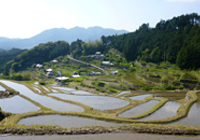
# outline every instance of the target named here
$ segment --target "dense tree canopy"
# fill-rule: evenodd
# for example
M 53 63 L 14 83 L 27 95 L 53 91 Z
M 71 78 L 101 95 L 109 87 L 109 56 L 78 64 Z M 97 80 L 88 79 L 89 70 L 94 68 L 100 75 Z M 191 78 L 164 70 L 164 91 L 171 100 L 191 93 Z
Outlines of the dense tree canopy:
M 139 60 L 143 60 L 152 62 L 159 63 L 165 60 L 172 63 L 176 63 L 180 68 L 185 69 L 196 69 L 200 68 L 199 62 L 198 62 L 200 55 L 199 50 L 200 52 L 200 16 L 194 13 L 192 14 L 179 16 L 167 21 L 162 20 L 157 24 L 155 28 L 150 28 L 148 24 L 144 24 L 136 31 L 128 34 L 117 36 L 112 36 L 104 37 L 104 43 L 122 52 L 125 58 L 129 61 L 133 61 L 137 58 Z
M 0 71 L 3 71 L 5 67 L 5 64 L 9 61 L 16 58 L 16 57 L 24 51 L 26 50 L 24 50 L 13 48 L 13 49 L 6 51 L 0 51 Z
M 45 44 L 41 44 L 35 47 L 30 50 L 25 51 L 19 55 L 12 61 L 11 61 L 6 64 L 14 70 L 14 71 L 18 71 L 23 70 L 35 63 L 41 63 L 49 61 L 59 56 L 63 56 L 69 54 L 69 45 L 67 42 L 61 41 L 59 41 L 54 43 L 50 42 Z

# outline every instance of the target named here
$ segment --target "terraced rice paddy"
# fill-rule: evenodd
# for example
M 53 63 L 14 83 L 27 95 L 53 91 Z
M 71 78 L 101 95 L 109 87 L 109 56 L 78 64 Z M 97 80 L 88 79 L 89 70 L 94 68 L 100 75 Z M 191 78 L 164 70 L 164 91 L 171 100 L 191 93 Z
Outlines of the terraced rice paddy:
M 2 110 L 6 112 L 16 113 L 21 114 L 29 112 L 33 112 L 33 116 L 23 118 L 19 120 L 19 124 L 34 125 L 57 125 L 69 128 L 73 127 L 94 126 L 98 125 L 107 126 L 117 126 L 125 124 L 123 123 L 109 122 L 103 121 L 106 118 L 105 120 L 110 119 L 119 120 L 126 117 L 126 121 L 133 121 L 128 117 L 133 117 L 149 111 L 163 99 L 167 99 L 170 101 L 167 102 L 157 110 L 150 115 L 137 120 L 140 121 L 155 120 L 166 119 L 172 117 L 176 115 L 178 110 L 182 104 L 178 101 L 187 96 L 183 93 L 165 93 L 167 94 L 151 93 L 145 94 L 132 96 L 128 97 L 128 99 L 126 95 L 130 93 L 129 91 L 122 92 L 115 97 L 103 96 L 98 96 L 87 92 L 66 87 L 56 87 L 52 91 L 56 93 L 49 93 L 51 92 L 49 89 L 45 88 L 45 90 L 49 94 L 43 95 L 37 94 L 27 87 L 25 85 L 9 81 L 1 80 L 0 81 L 1 82 L 14 89 L 27 98 L 23 98 L 19 96 L 15 96 L 11 98 L 5 99 L 0 99 L 0 105 Z M 191 126 L 200 126 L 198 119 L 199 113 L 199 99 L 191 108 L 187 117 L 170 124 L 181 124 Z M 39 104 L 52 110 L 53 114 L 49 113 L 49 115 L 34 115 L 34 112 L 37 112 L 40 108 L 27 99 L 30 99 Z M 142 103 L 126 110 L 122 108 L 126 108 L 130 105 L 140 103 L 138 102 L 142 102 Z M 34 89 L 38 91 L 38 93 L 42 92 L 39 87 L 32 86 Z M 62 111 L 62 115 L 55 114 L 54 115 L 55 111 Z M 78 116 L 69 116 L 70 112 L 75 112 L 72 114 Z M 99 118 L 99 116 L 102 120 L 97 120 L 93 118 Z M 90 118 L 83 118 L 83 116 L 88 116 Z M 63 93 L 59 93 L 59 90 L 65 92 Z M 151 97 L 147 100 L 146 99 L 147 97 Z M 96 117 L 91 117 L 94 115 Z M 117 96 L 120 95 L 120 98 Z M 82 113 L 83 115 L 79 115 Z

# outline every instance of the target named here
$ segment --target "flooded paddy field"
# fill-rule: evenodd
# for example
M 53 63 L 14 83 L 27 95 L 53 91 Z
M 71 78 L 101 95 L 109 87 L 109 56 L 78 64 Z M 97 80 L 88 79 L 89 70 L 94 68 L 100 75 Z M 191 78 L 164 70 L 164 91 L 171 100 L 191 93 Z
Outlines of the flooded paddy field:
M 125 95 L 123 94 L 131 93 L 131 91 L 123 91 L 118 94 L 115 96 Z
M 168 101 L 165 105 L 155 112 L 149 116 L 148 116 L 144 118 L 139 120 L 150 120 L 165 119 L 176 115 L 178 109 L 181 105 L 180 103 L 171 101 Z
M 85 91 L 77 90 L 71 88 L 65 87 L 58 87 L 54 89 L 47 87 L 45 88 L 50 92 L 52 91 L 56 93 L 50 93 L 46 96 L 37 94 L 38 93 L 35 89 L 36 94 L 29 88 L 22 84 L 4 80 L 0 80 L 3 83 L 19 92 L 22 96 L 15 96 L 11 98 L 4 99 L 0 99 L 0 105 L 2 110 L 6 112 L 17 113 L 18 117 L 19 117 L 15 123 L 24 124 L 28 126 L 31 125 L 55 125 L 68 128 L 81 127 L 102 126 L 106 127 L 109 126 L 113 126 L 117 127 L 128 123 L 131 124 L 138 121 L 142 121 L 153 120 L 166 119 L 177 115 L 177 111 L 183 103 L 179 101 L 186 97 L 186 93 L 182 92 L 182 93 L 173 92 L 163 93 L 150 93 L 138 95 L 132 95 L 131 91 L 126 91 L 119 93 L 116 97 L 105 96 L 98 96 Z M 200 114 L 199 113 L 200 101 L 199 100 L 192 105 L 187 117 L 175 122 L 169 124 L 179 124 L 191 126 L 200 126 L 198 119 Z M 152 108 L 156 108 L 156 110 L 141 119 L 137 119 L 133 120 L 130 118 L 139 115 L 144 114 L 150 110 L 152 110 Z M 33 104 L 31 100 L 45 107 L 52 109 L 53 110 L 46 110 L 41 109 Z M 64 102 L 64 100 L 72 101 L 77 102 L 76 105 L 71 103 Z M 59 89 L 67 92 L 65 93 L 74 93 L 72 94 L 67 94 L 59 93 Z M 83 107 L 84 105 L 81 106 L 77 103 L 82 103 L 92 108 Z M 31 112 L 31 115 L 23 116 L 26 112 Z M 162 105 L 157 109 L 155 106 L 158 106 L 158 104 Z M 32 88 L 36 88 L 40 89 L 40 87 L 33 86 Z M 120 93 L 120 98 L 117 97 Z M 54 111 L 63 111 L 61 112 L 56 112 Z M 115 123 L 117 122 L 123 122 L 121 123 Z M 151 98 L 144 99 L 148 97 Z M 46 114 L 42 112 L 47 112 Z M 44 92 L 42 90 L 39 91 Z M 125 111 L 123 110 L 128 109 Z M 106 122 L 111 121 L 113 122 Z
M 23 113 L 35 111 L 39 110 L 39 107 L 35 106 L 35 105 L 19 96 L 15 96 L 11 98 L 0 99 L 0 106 L 3 111 L 13 113 Z
M 171 123 L 169 124 L 180 124 L 188 126 L 200 126 L 200 94 L 198 94 L 198 98 L 197 102 L 194 103 L 190 109 L 190 112 L 189 110 L 188 115 L 184 118 L 178 121 Z
M 95 109 L 103 110 L 107 110 L 120 108 L 129 104 L 129 102 L 121 99 L 111 97 L 103 96 L 83 96 L 73 95 L 69 95 L 58 93 L 51 93 L 53 94 L 49 94 L 49 95 L 61 98 L 61 99 L 70 100 L 82 103 L 91 107 Z
M 151 94 L 146 94 L 142 95 L 139 95 L 131 97 L 128 97 L 132 100 L 143 100 L 147 97 L 150 96 L 154 96 Z
M 70 92 L 75 91 L 75 89 L 66 87 L 53 87 L 53 88 L 61 90 Z
M 19 124 L 32 125 L 57 125 L 63 127 L 70 128 L 77 127 L 94 126 L 116 126 L 123 125 L 125 124 L 109 122 L 96 120 L 94 119 L 84 118 L 72 116 L 68 116 L 54 115 L 45 115 L 43 116 L 38 116 L 26 118 L 19 121 Z
M 136 116 L 145 112 L 149 110 L 150 109 L 160 101 L 150 100 L 152 101 L 149 101 L 145 103 L 132 108 L 133 109 L 130 109 L 118 115 L 118 117 L 131 117 Z
M 0 91 L 6 91 L 6 89 L 2 86 L 0 84 Z
M 41 92 L 37 87 L 33 87 L 34 89 L 38 91 L 38 93 L 42 93 Z
M 68 93 L 72 93 L 76 95 L 94 95 L 92 93 L 85 91 L 80 90 L 76 90 L 72 88 L 64 87 L 54 87 L 52 88 L 58 89 L 66 93 L 67 92 Z
M 77 90 L 76 91 L 72 91 L 73 94 L 80 95 L 93 95 L 93 94 L 85 91 Z
M 45 96 L 39 95 L 35 93 L 28 88 L 24 85 L 8 81 L 0 80 L 3 83 L 10 87 L 11 87 L 16 90 L 20 92 L 20 94 L 21 94 L 39 103 L 44 106 L 52 109 L 58 111 L 66 111 L 66 112 L 68 111 L 83 112 L 84 109 L 82 107 L 72 104 L 56 100 L 52 98 Z

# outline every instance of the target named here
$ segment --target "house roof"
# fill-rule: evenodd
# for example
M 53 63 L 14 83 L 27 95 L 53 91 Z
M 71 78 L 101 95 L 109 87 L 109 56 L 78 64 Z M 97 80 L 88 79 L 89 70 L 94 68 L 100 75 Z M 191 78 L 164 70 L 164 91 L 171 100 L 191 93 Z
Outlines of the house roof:
M 52 70 L 54 69 L 48 69 L 45 71 L 50 72 L 54 71 Z
M 81 76 L 79 75 L 73 75 L 70 77 L 75 78 L 77 78 Z
M 53 60 L 50 62 L 54 63 L 58 63 L 58 60 Z
M 36 67 L 39 68 L 43 67 L 43 65 L 41 64 L 36 64 Z
M 96 52 L 95 55 L 101 55 L 101 52 Z
M 62 81 L 63 80 L 68 80 L 70 78 L 68 77 L 63 76 L 61 77 L 57 77 L 54 79 Z

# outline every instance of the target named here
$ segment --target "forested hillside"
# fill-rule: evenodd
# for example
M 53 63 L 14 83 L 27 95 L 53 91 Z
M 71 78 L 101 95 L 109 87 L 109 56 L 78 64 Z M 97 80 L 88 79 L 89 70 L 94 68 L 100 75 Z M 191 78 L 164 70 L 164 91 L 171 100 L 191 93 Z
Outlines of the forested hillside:
M 148 24 L 144 24 L 135 32 L 118 36 L 110 36 L 102 38 L 104 44 L 117 49 L 122 52 L 125 58 L 129 61 L 134 61 L 135 59 L 142 60 L 150 62 L 159 63 L 163 61 L 168 61 L 172 63 L 176 63 L 180 68 L 185 69 L 196 69 L 200 67 L 200 16 L 196 14 L 191 14 L 189 15 L 183 15 L 166 21 L 162 20 L 157 24 L 155 28 L 150 28 Z
M 0 71 L 3 71 L 5 64 L 9 61 L 14 59 L 20 54 L 24 51 L 26 50 L 24 50 L 13 48 L 13 49 L 5 51 L 4 50 L 0 51 Z
M 67 42 L 61 41 L 59 41 L 54 43 L 50 42 L 45 44 L 41 44 L 29 50 L 25 51 L 18 56 L 13 60 L 7 63 L 7 68 L 11 68 L 15 71 L 25 70 L 26 68 L 31 66 L 32 64 L 37 63 L 41 63 L 49 61 L 59 56 L 61 56 L 69 54 L 69 45 Z
M 117 36 L 107 36 L 109 37 L 102 36 L 100 42 L 97 41 L 95 42 L 84 43 L 80 40 L 73 42 L 70 47 L 71 53 L 74 57 L 78 57 L 82 55 L 86 55 L 94 53 L 96 51 L 107 52 L 109 49 L 114 48 L 121 52 L 128 62 L 132 61 L 139 60 L 156 63 L 159 63 L 164 61 L 176 64 L 182 69 L 196 69 L 200 68 L 200 16 L 194 13 L 193 14 L 176 17 L 170 20 L 162 20 L 157 24 L 155 28 L 150 28 L 149 24 L 145 24 L 141 25 L 137 31 L 130 33 Z
M 40 44 L 32 49 L 24 52 L 16 58 L 8 63 L 9 68 L 11 68 L 15 71 L 23 70 L 30 66 L 34 63 L 41 63 L 49 61 L 59 56 L 70 54 L 77 59 L 82 56 L 93 54 L 97 51 L 99 51 L 105 54 L 112 48 L 119 51 L 122 55 L 121 58 L 125 58 L 128 62 L 138 60 L 138 61 L 143 60 L 141 61 L 151 62 L 159 64 L 161 62 L 169 62 L 177 65 L 182 69 L 196 69 L 200 68 L 200 16 L 194 13 L 193 14 L 176 17 L 170 20 L 162 20 L 157 24 L 155 28 L 150 28 L 149 24 L 145 24 L 141 25 L 139 29 L 134 32 L 117 36 L 118 35 L 110 36 L 102 36 L 100 41 L 89 42 L 87 43 L 81 40 L 73 41 L 70 46 L 67 42 L 60 41 L 53 43 Z

